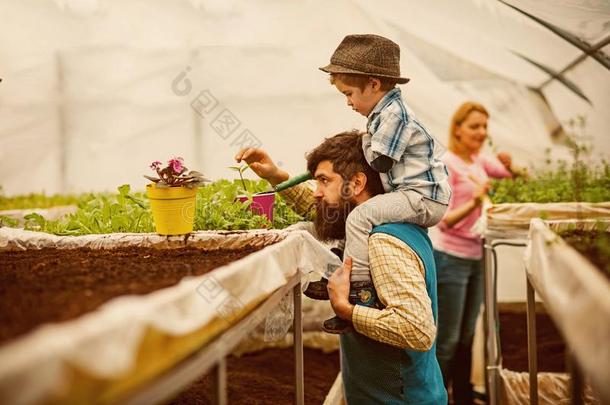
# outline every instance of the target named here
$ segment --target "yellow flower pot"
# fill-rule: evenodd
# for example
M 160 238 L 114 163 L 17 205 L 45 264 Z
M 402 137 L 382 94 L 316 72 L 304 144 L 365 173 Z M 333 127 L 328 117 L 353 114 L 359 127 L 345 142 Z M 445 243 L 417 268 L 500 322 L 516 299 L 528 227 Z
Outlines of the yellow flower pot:
M 159 188 L 154 184 L 148 184 L 146 190 L 150 203 L 157 233 L 164 235 L 178 235 L 187 234 L 193 231 L 197 188 L 176 187 L 164 188 Z

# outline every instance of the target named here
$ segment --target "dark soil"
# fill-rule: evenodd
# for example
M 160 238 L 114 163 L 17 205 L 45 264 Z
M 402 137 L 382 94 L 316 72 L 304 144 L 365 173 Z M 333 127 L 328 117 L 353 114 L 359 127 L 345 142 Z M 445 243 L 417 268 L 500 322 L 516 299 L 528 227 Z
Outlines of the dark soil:
M 604 275 L 610 280 L 610 232 L 594 231 L 571 230 L 560 233 L 564 240 L 578 251 L 596 267 L 601 270 Z
M 145 294 L 178 283 L 183 277 L 202 275 L 218 267 L 239 259 L 259 249 L 250 247 L 242 250 L 226 250 L 206 251 L 196 248 L 187 247 L 178 249 L 126 248 L 108 250 L 98 249 L 47 249 L 12 252 L 6 251 L 0 253 L 0 344 L 25 333 L 44 323 L 67 321 L 94 310 L 107 301 L 118 296 L 130 294 Z
M 295 388 L 293 348 L 285 349 L 269 349 L 244 356 L 240 358 L 232 357 L 228 359 L 227 371 L 228 403 L 233 405 L 246 404 L 293 404 Z M 304 372 L 305 404 L 322 404 L 332 385 L 340 369 L 339 351 L 326 354 L 319 350 L 304 348 Z M 213 381 L 211 375 L 206 375 L 188 388 L 172 401 L 169 405 L 185 405 L 208 404 L 212 403 Z
M 526 308 L 526 303 L 499 303 L 500 335 L 503 368 L 513 371 L 528 371 L 527 325 Z M 538 349 L 537 353 L 538 371 L 559 372 L 565 372 L 565 344 L 560 334 L 541 303 L 536 304 L 536 324 Z

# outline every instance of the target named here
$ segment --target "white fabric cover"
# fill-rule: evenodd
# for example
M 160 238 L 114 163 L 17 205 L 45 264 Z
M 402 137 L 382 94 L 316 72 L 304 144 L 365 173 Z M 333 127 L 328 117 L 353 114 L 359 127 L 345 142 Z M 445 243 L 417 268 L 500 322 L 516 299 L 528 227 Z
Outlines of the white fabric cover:
M 564 221 L 552 221 L 547 225 L 540 219 L 533 219 L 531 223 L 528 246 L 524 258 L 527 272 L 537 292 L 542 298 L 546 307 L 569 346 L 574 352 L 585 375 L 589 377 L 594 388 L 600 392 L 605 401 L 610 400 L 610 367 L 610 348 L 608 344 L 610 335 L 610 281 L 584 257 L 559 237 L 556 232 L 574 227 L 578 229 L 592 229 L 601 223 L 595 220 L 581 221 L 572 220 Z M 610 226 L 610 221 L 602 222 L 607 230 Z
M 2 403 L 19 404 L 34 403 L 62 385 L 63 369 L 69 364 L 78 367 L 94 376 L 110 378 L 120 378 L 129 374 L 143 334 L 147 327 L 172 335 L 183 335 L 201 328 L 218 316 L 218 309 L 227 297 L 232 297 L 244 307 L 262 295 L 270 293 L 285 284 L 286 280 L 297 271 L 322 273 L 328 264 L 340 265 L 338 258 L 305 231 L 247 231 L 223 233 L 196 232 L 186 244 L 206 249 L 226 248 L 231 249 L 254 245 L 276 243 L 237 261 L 218 268 L 206 275 L 182 279 L 177 285 L 140 296 L 121 296 L 109 301 L 96 310 L 68 322 L 44 325 L 27 334 L 0 347 L 0 398 Z M 122 246 L 150 246 L 168 248 L 184 246 L 183 237 L 164 237 L 152 234 L 115 234 L 74 237 L 62 237 L 8 228 L 0 228 L 0 249 L 18 250 L 51 247 L 66 249 L 81 247 L 105 249 Z M 200 293 L 210 280 L 223 287 L 222 292 L 215 291 L 213 297 L 204 298 Z

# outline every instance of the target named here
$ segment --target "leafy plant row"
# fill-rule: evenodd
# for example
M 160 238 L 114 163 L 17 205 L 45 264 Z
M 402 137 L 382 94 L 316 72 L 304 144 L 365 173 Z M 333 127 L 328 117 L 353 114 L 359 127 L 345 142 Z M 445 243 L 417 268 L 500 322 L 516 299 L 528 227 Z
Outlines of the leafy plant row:
M 560 202 L 590 202 L 595 203 L 599 202 L 610 201 L 610 165 L 604 161 L 601 165 L 593 166 L 588 166 L 581 162 L 577 162 L 570 165 L 565 161 L 559 161 L 555 170 L 549 167 L 534 172 L 528 177 L 518 177 L 514 179 L 508 179 L 496 180 L 492 182 L 491 199 L 493 203 L 510 203 L 533 202 L 539 203 Z
M 58 235 L 78 235 L 123 232 L 137 233 L 154 232 L 154 225 L 149 203 L 144 194 L 131 192 L 129 184 L 118 187 L 118 194 L 92 194 L 88 200 L 84 199 L 80 202 L 77 212 L 56 220 L 46 220 L 43 216 L 33 213 L 26 216 L 25 229 L 41 231 Z M 264 217 L 255 214 L 248 209 L 249 202 L 243 203 L 235 202 L 236 195 L 244 193 L 241 181 L 222 180 L 199 188 L 195 212 L 194 230 L 240 230 L 264 228 L 282 229 L 303 219 L 298 215 L 276 194 L 273 224 Z M 270 187 L 266 181 L 245 180 L 249 193 L 265 191 Z M 5 221 L 5 225 L 11 225 Z
M 25 195 L 10 197 L 5 196 L 0 186 L 0 210 L 26 209 L 35 208 L 47 208 L 65 205 L 78 205 L 95 197 L 96 195 L 92 193 L 81 194 L 77 195 L 74 194 L 64 195 L 57 194 L 49 196 L 41 193 L 32 193 Z

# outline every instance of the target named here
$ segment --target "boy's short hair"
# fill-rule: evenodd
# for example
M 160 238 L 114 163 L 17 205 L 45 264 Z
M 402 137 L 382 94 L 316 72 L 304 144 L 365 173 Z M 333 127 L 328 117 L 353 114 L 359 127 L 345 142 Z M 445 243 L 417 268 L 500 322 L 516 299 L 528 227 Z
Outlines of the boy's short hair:
M 398 82 L 397 80 L 389 78 L 358 74 L 340 73 L 330 73 L 330 83 L 334 85 L 336 80 L 339 80 L 343 83 L 349 86 L 353 86 L 358 87 L 362 92 L 371 77 L 379 80 L 381 84 L 380 91 L 388 91 L 394 88 Z

